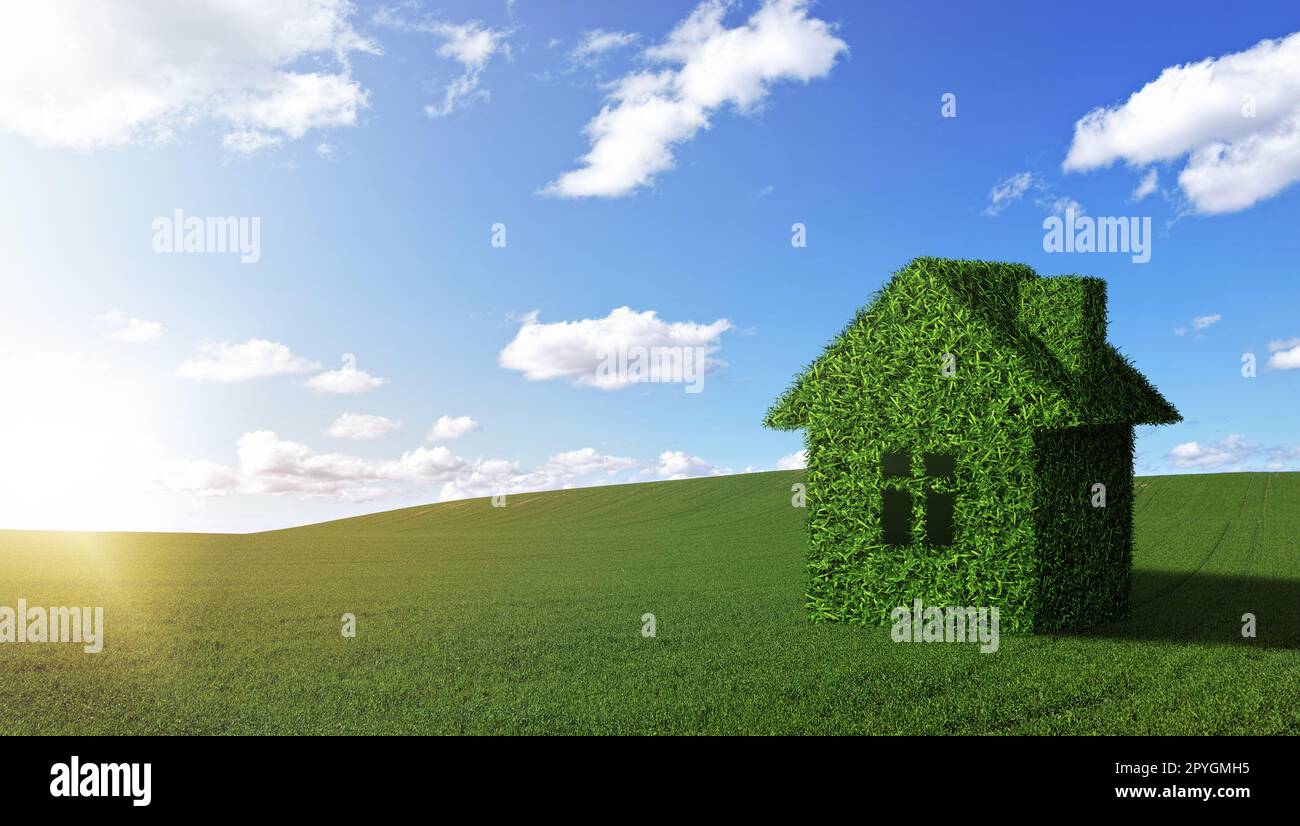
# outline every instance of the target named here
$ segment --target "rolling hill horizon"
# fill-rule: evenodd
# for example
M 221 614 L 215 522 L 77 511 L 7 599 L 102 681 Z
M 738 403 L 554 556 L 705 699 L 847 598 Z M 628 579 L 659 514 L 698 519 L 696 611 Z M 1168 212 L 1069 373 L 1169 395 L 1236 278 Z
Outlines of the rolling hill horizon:
M 172 531 L 84 530 L 70 530 L 0 527 L 0 534 L 9 533 L 122 534 L 214 536 L 255 536 L 370 519 L 387 514 L 405 513 L 473 502 L 490 502 L 492 497 L 481 496 L 433 502 L 376 511 L 358 515 L 245 532 L 201 531 Z M 760 470 L 700 477 L 593 485 L 510 493 L 509 497 L 518 497 L 569 493 L 579 491 L 602 490 L 671 484 L 721 478 L 754 476 L 768 474 L 793 474 L 800 477 L 805 471 L 801 470 Z M 1300 471 L 1244 471 L 1231 471 L 1193 472 L 1174 474 L 1134 475 L 1135 481 L 1170 478 L 1247 476 L 1256 475 L 1300 475 Z
M 1300 684 L 1300 559 L 1294 539 L 1300 526 L 1300 473 L 1145 477 L 1138 480 L 1132 618 L 1106 626 L 1057 635 L 1003 635 L 996 654 L 968 644 L 896 645 L 888 627 L 811 622 L 806 609 L 806 524 L 789 493 L 801 470 L 513 495 L 502 509 L 485 500 L 460 500 L 257 535 L 0 532 L 0 605 L 103 606 L 105 645 L 96 655 L 68 645 L 0 645 L 11 701 L 0 708 L 0 733 L 191 734 L 345 733 L 1298 733 L 1300 714 L 1290 699 Z M 1257 636 L 1242 636 L 1245 613 L 1257 618 Z M 340 633 L 346 615 L 355 617 L 355 638 Z

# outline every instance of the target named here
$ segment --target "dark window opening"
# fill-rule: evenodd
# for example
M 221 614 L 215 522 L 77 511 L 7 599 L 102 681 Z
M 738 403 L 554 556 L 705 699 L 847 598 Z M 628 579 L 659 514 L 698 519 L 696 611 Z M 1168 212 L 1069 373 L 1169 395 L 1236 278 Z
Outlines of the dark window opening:
M 926 539 L 929 544 L 939 546 L 951 546 L 954 541 L 955 526 L 954 520 L 955 495 L 931 490 L 926 493 Z
M 925 514 L 924 537 L 927 544 L 934 546 L 951 546 L 955 539 L 955 493 L 934 490 L 934 479 L 953 480 L 956 470 L 955 455 L 946 453 L 926 453 L 922 456 L 925 475 L 920 479 L 925 498 Z M 908 490 L 886 488 L 882 493 L 882 522 L 883 542 L 892 545 L 906 545 L 911 543 L 914 531 L 913 493 Z M 887 452 L 882 454 L 882 476 L 886 479 L 911 478 L 911 454 L 906 452 Z
M 952 477 L 955 472 L 955 457 L 951 454 L 944 454 L 928 453 L 924 455 L 925 473 L 926 477 Z
M 909 453 L 903 452 L 887 452 L 882 455 L 882 473 L 885 478 L 898 477 L 911 477 L 911 458 Z
M 883 507 L 882 516 L 883 538 L 885 543 L 895 545 L 906 545 L 911 542 L 912 522 L 912 497 L 909 492 L 901 490 L 884 490 L 883 495 Z

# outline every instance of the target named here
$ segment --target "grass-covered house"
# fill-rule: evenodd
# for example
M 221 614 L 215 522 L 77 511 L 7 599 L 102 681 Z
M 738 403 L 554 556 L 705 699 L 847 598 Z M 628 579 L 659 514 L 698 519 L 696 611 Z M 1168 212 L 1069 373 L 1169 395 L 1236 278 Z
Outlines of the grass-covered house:
M 884 624 L 893 608 L 910 605 L 915 597 L 935 606 L 997 606 L 1003 628 L 1042 631 L 1082 627 L 1126 616 L 1131 575 L 1134 425 L 1176 423 L 1181 415 L 1107 342 L 1105 281 L 1072 276 L 1041 278 L 1025 265 L 925 258 L 915 260 L 894 276 L 779 399 L 764 419 L 768 427 L 805 430 L 811 579 L 808 601 L 813 618 Z

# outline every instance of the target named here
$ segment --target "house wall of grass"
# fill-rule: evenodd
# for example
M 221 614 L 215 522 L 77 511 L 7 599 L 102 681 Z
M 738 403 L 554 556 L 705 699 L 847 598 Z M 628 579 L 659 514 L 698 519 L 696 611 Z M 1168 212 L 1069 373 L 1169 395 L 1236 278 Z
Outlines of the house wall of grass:
M 1105 284 L 1097 279 L 1068 276 L 1042 280 L 1026 265 L 917 258 L 892 279 L 803 373 L 767 414 L 768 427 L 805 430 L 810 538 L 808 607 L 814 619 L 884 624 L 891 610 L 919 598 L 932 605 L 997 606 L 1006 630 L 1043 630 L 1090 625 L 1125 614 L 1131 563 L 1132 423 L 1178 421 L 1179 415 L 1106 340 Z M 886 498 L 891 490 L 910 493 L 911 537 L 886 537 Z M 927 536 L 931 495 L 952 493 L 953 533 L 950 545 Z M 929 475 L 925 454 L 949 455 L 955 460 L 952 475 Z M 907 453 L 908 472 L 884 474 L 886 454 Z M 1089 489 L 1096 481 L 1107 485 L 1107 506 L 1092 509 Z
M 1132 427 L 1110 425 L 1039 431 L 1035 436 L 1036 488 L 1041 505 L 1035 526 L 1040 588 L 1035 614 L 1034 631 L 1054 631 L 1069 628 L 1079 628 L 1128 617 L 1132 562 L 1134 489 L 1132 472 L 1134 443 Z M 1098 493 L 1104 493 L 1104 504 L 1099 504 Z
M 886 622 L 892 609 L 918 598 L 931 605 L 999 606 L 1004 629 L 1032 628 L 1038 577 L 1034 549 L 1035 516 L 1032 400 L 1051 395 L 1026 380 L 1021 358 L 940 284 L 924 279 L 895 281 L 869 310 L 853 320 L 861 328 L 841 338 L 832 369 L 843 370 L 850 381 L 828 385 L 840 389 L 811 403 L 806 427 L 810 545 L 808 607 L 815 618 L 875 624 Z M 882 525 L 884 494 L 887 489 L 911 492 L 913 536 L 908 545 L 887 544 Z M 954 492 L 954 542 L 945 548 L 931 544 L 926 533 L 928 492 Z M 910 454 L 912 478 L 884 477 L 881 464 L 886 451 Z M 955 459 L 952 477 L 925 476 L 925 454 L 951 455 Z M 952 375 L 944 375 L 945 353 L 952 355 Z

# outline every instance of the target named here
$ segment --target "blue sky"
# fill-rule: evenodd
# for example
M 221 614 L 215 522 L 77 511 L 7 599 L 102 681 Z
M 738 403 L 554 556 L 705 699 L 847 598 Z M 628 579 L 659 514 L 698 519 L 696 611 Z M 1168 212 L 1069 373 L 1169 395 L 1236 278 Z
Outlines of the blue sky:
M 1140 431 L 1138 473 L 1298 467 L 1300 446 L 1289 415 L 1300 378 L 1297 208 L 1300 204 L 1300 45 L 1283 40 L 1300 26 L 1282 9 L 1189 4 L 1178 13 L 1100 2 L 1063 20 L 1055 7 L 772 2 L 764 3 L 459 3 L 378 5 L 299 0 L 259 15 L 235 1 L 205 7 L 108 10 L 100 22 L 15 10 L 0 39 L 0 246 L 3 250 L 0 355 L 7 385 L 0 442 L 7 459 L 0 527 L 256 530 L 466 495 L 770 468 L 800 448 L 800 436 L 761 428 L 765 407 L 892 273 L 919 255 L 1022 261 L 1044 275 L 1080 273 L 1108 280 L 1111 339 L 1184 414 L 1183 424 Z M 592 338 L 637 329 L 657 343 L 704 342 L 712 365 L 698 394 L 670 382 L 601 389 L 579 372 Z M 1050 254 L 1043 250 L 1044 219 L 1071 202 L 1089 216 L 1149 216 L 1153 231 L 1148 264 L 1118 253 Z M 154 252 L 154 220 L 174 213 L 259 218 L 261 258 Z M 622 116 L 604 149 L 612 160 L 573 189 L 603 106 Z M 386 418 L 390 429 L 366 441 L 329 433 L 344 413 Z M 346 353 L 356 364 L 332 386 L 361 392 L 321 392 L 318 375 L 339 369 Z M 662 85 L 614 99 L 638 72 Z M 1241 376 L 1242 354 L 1257 354 L 1257 377 Z M 1076 135 L 1076 123 L 1100 106 L 1104 118 Z M 791 224 L 806 226 L 807 247 L 791 246 Z M 1155 188 L 1138 201 L 1133 192 L 1154 169 Z M 941 116 L 943 94 L 956 95 L 956 117 Z M 505 224 L 505 247 L 491 244 L 496 223 Z

